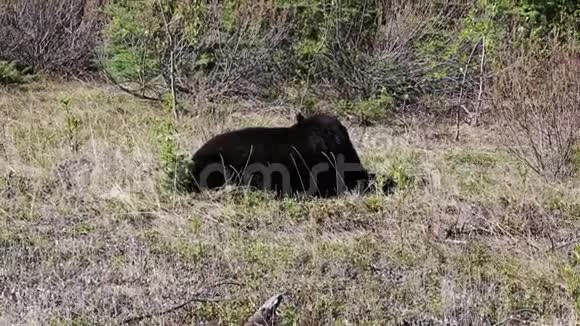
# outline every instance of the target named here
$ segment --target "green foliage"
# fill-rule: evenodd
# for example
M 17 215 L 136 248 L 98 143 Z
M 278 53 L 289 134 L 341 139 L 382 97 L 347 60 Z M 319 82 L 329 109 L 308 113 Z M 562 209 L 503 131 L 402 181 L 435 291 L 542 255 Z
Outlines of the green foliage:
M 182 239 L 178 239 L 173 245 L 173 250 L 184 260 L 195 264 L 199 264 L 204 258 L 207 254 L 208 250 L 208 245 L 202 242 L 193 242 Z
M 562 218 L 566 218 L 572 220 L 580 220 L 580 202 L 576 197 L 570 196 L 563 192 L 559 190 L 551 190 L 546 192 L 542 202 L 542 206 L 547 210 L 553 212 L 557 212 L 561 214 Z
M 321 74 L 328 70 L 323 60 L 326 56 L 331 54 L 331 48 L 337 46 L 344 46 L 348 43 L 356 47 L 363 47 L 368 45 L 376 29 L 376 16 L 379 8 L 363 1 L 351 0 L 342 1 L 339 6 L 332 0 L 276 0 L 276 7 L 290 9 L 295 15 L 296 27 L 293 44 L 291 51 L 291 62 L 294 66 L 293 77 L 298 81 L 308 81 L 319 78 Z M 366 26 L 362 30 L 360 26 Z
M 162 163 L 163 175 L 163 183 L 164 187 L 172 191 L 188 191 L 192 189 L 194 180 L 193 179 L 190 172 L 190 163 L 186 155 L 180 154 L 177 153 L 176 135 L 177 131 L 174 122 L 171 120 L 165 120 L 160 122 L 156 129 L 157 138 L 160 149 L 160 158 Z
M 471 174 L 465 177 L 464 177 L 459 180 L 459 185 L 463 191 L 472 194 L 483 194 L 491 188 L 495 183 L 493 179 L 488 176 L 484 174 Z
M 481 44 L 485 43 L 486 56 L 488 61 L 493 61 L 498 46 L 504 43 L 504 36 L 508 29 L 509 18 L 513 6 L 509 0 L 476 0 L 465 13 L 456 18 L 448 18 L 442 21 L 434 22 L 435 28 L 422 39 L 417 40 L 415 46 L 418 56 L 426 61 L 430 68 L 424 77 L 433 84 L 445 83 L 452 78 L 460 81 L 466 65 L 468 70 L 473 70 L 477 71 L 479 64 L 478 58 L 482 51 Z M 438 16 L 433 18 L 435 20 L 439 20 Z
M 377 256 L 379 256 L 379 246 L 375 239 L 369 236 L 361 236 L 356 239 L 350 254 L 350 258 L 354 266 L 356 266 L 362 270 L 367 271 L 371 269 L 372 265 L 375 261 Z
M 560 35 L 563 37 L 571 36 L 580 39 L 579 31 L 580 29 L 580 3 L 573 0 L 554 0 L 550 1 L 540 0 L 520 0 L 519 4 L 516 8 L 518 15 L 523 18 L 524 23 L 524 27 L 531 38 L 540 38 L 545 37 L 547 33 L 552 33 Z
M 554 211 L 559 210 L 561 211 L 565 209 L 567 205 L 567 202 L 563 192 L 557 191 L 550 191 L 544 200 L 543 205 L 547 210 Z
M 290 197 L 286 197 L 279 202 L 279 212 L 283 213 L 289 217 L 294 223 L 302 222 L 307 219 L 308 215 L 308 207 L 305 203 L 298 199 Z
M 470 166 L 477 166 L 485 168 L 491 168 L 495 166 L 497 162 L 497 158 L 491 154 L 479 152 L 467 151 L 453 151 L 445 154 L 444 159 L 454 168 L 458 168 Z
M 507 26 L 505 25 L 509 20 L 509 15 L 511 7 L 510 0 L 490 1 L 492 0 L 478 0 L 473 8 L 469 11 L 467 15 L 463 20 L 463 27 L 456 42 L 466 42 L 473 44 L 485 39 L 486 50 L 488 54 L 493 54 L 502 38 Z
M 254 313 L 256 309 L 247 299 L 235 298 L 231 300 L 225 300 L 222 302 L 217 303 L 209 302 L 201 303 L 193 307 L 191 313 L 193 320 L 191 320 L 191 324 L 202 324 L 210 320 L 219 320 L 219 322 L 228 325 L 240 325 L 244 323 L 248 317 Z
M 474 83 L 472 75 L 477 75 L 468 72 L 478 71 L 483 48 L 482 43 L 485 47 L 485 62 L 495 68 L 500 59 L 501 52 L 510 46 L 518 44 L 528 47 L 532 44 L 539 44 L 541 49 L 549 33 L 559 35 L 561 39 L 573 39 L 580 40 L 580 19 L 580 5 L 574 1 L 566 0 L 547 1 L 541 0 L 475 0 L 465 12 L 455 17 L 433 17 L 433 29 L 427 32 L 424 37 L 416 40 L 414 46 L 416 53 L 429 67 L 423 78 L 436 89 L 458 87 L 466 66 L 468 71 L 465 88 Z M 449 84 L 449 80 L 456 80 L 455 86 Z
M 199 0 L 164 0 L 160 9 L 156 0 L 121 1 L 115 0 L 105 7 L 109 22 L 104 31 L 104 64 L 113 77 L 135 82 L 143 87 L 161 75 L 167 80 L 167 55 L 170 45 L 167 30 L 179 40 L 180 48 L 176 70 L 187 89 L 193 85 L 213 85 L 209 79 L 215 78 L 215 85 L 224 85 L 223 79 L 236 74 L 222 71 L 224 66 L 244 66 L 232 64 L 254 47 L 264 49 L 272 30 L 282 33 L 263 62 L 270 60 L 253 75 L 241 68 L 241 75 L 263 76 L 274 67 L 281 73 L 275 73 L 278 84 L 298 88 L 300 104 L 309 107 L 327 95 L 340 98 L 338 110 L 357 116 L 361 122 L 367 123 L 383 120 L 396 105 L 419 103 L 424 95 L 457 94 L 461 87 L 466 97 L 471 96 L 477 84 L 479 66 L 484 44 L 486 53 L 485 62 L 493 67 L 507 47 L 531 38 L 541 43 L 548 32 L 565 36 L 578 35 L 579 6 L 572 1 L 510 0 L 476 0 L 463 4 L 438 2 L 421 4 L 422 8 L 396 8 L 398 14 L 410 16 L 400 22 L 412 25 L 418 20 L 426 20 L 422 36 L 406 35 L 408 26 L 402 26 L 398 39 L 409 39 L 386 55 L 380 51 L 384 31 L 378 28 L 391 8 L 385 2 L 348 0 L 337 3 L 331 0 L 275 0 L 264 12 L 272 15 L 244 20 L 252 4 L 233 0 L 210 3 Z M 271 99 L 284 95 L 286 89 L 248 77 L 249 85 L 269 88 L 259 93 Z M 283 20 L 287 23 L 287 33 L 279 31 L 277 23 Z M 257 39 L 245 39 L 257 31 Z M 225 44 L 235 38 L 235 47 Z M 467 66 L 466 81 L 461 82 Z M 164 26 L 164 17 L 170 26 Z M 218 31 L 220 38 L 213 37 Z
M 570 294 L 574 300 L 577 311 L 580 311 L 580 244 L 576 244 L 574 248 L 571 253 L 569 261 L 561 267 L 561 271 L 560 272 L 565 282 L 566 289 Z
M 201 0 L 192 1 L 178 0 L 162 1 L 162 7 L 158 8 L 158 2 L 154 0 L 120 1 L 112 2 L 105 7 L 105 12 L 108 18 L 109 22 L 103 32 L 105 46 L 103 50 L 105 67 L 113 77 L 122 80 L 138 81 L 142 83 L 152 79 L 160 75 L 162 69 L 161 62 L 165 59 L 166 51 L 170 49 L 169 36 L 173 37 L 180 36 L 192 46 L 196 45 L 204 27 L 205 6 Z M 167 19 L 167 28 L 164 24 Z
M 418 163 L 419 153 L 414 151 L 401 151 L 394 153 L 394 160 L 391 162 L 387 176 L 393 179 L 398 189 L 406 189 L 410 187 L 415 186 L 418 181 L 417 179 L 418 171 Z
M 91 233 L 95 228 L 96 227 L 86 222 L 80 222 L 76 224 L 75 224 L 73 228 L 73 230 L 74 234 L 79 235 L 86 235 Z
M 157 36 L 161 28 L 158 16 L 152 12 L 153 6 L 151 0 L 139 0 L 137 1 L 114 1 L 105 7 L 105 12 L 110 22 L 103 31 L 106 46 L 103 50 L 104 58 L 104 68 L 115 78 L 123 80 L 146 80 L 158 76 L 160 69 L 157 56 L 158 48 Z
M 468 151 L 453 151 L 445 154 L 444 158 L 453 173 L 458 176 L 459 185 L 463 191 L 472 194 L 484 194 L 495 182 L 489 175 L 488 171 L 496 166 L 498 162 L 498 158 L 488 153 Z
M 295 267 L 300 256 L 300 252 L 295 245 L 288 241 L 267 241 L 255 239 L 249 239 L 240 244 L 237 257 L 246 265 L 252 275 L 253 280 L 259 284 L 262 277 L 269 274 Z
M 384 200 L 381 194 L 373 194 L 364 198 L 364 204 L 369 212 L 372 213 L 377 213 L 383 210 L 384 208 Z
M 16 62 L 0 61 L 0 85 L 19 84 L 25 83 L 29 81 L 32 76 L 28 74 L 28 70 L 22 70 L 18 68 Z
M 378 95 L 368 99 L 355 101 L 340 100 L 337 105 L 337 111 L 356 116 L 363 124 L 371 124 L 375 122 L 383 120 L 389 116 L 394 107 L 394 99 L 384 91 Z
M 223 25 L 225 30 L 231 32 L 235 28 L 236 20 L 235 13 L 236 5 L 236 1 L 232 0 L 226 0 L 228 1 L 224 1 L 223 8 L 224 6 L 222 17 Z
M 71 98 L 65 97 L 60 100 L 63 109 L 65 113 L 65 128 L 70 148 L 74 152 L 78 152 L 79 148 L 79 139 L 78 134 L 80 129 L 81 123 L 81 119 L 77 116 L 73 114 L 70 105 Z
M 23 79 L 20 73 L 16 68 L 16 65 L 12 62 L 0 61 L 0 84 L 5 85 L 17 83 L 22 83 Z

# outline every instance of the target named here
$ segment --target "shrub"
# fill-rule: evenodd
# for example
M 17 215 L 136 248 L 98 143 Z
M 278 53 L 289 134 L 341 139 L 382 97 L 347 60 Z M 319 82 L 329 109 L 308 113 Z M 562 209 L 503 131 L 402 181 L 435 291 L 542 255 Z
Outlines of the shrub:
M 190 191 L 194 187 L 193 183 L 194 181 L 190 173 L 190 163 L 186 155 L 177 153 L 177 146 L 175 138 L 176 130 L 173 122 L 169 120 L 162 120 L 156 129 L 156 132 L 159 146 L 160 146 L 161 165 L 163 174 L 162 177 L 162 186 L 169 191 L 174 192 Z
M 534 55 L 533 49 L 512 51 L 513 58 L 506 59 L 504 70 L 493 79 L 493 86 L 489 94 L 491 107 L 497 112 L 505 145 L 514 154 L 534 171 L 544 176 L 565 177 L 574 173 L 575 150 L 580 138 L 580 97 L 578 91 L 580 84 L 580 65 L 577 49 L 552 43 L 549 52 Z
M 116 79 L 149 80 L 159 75 L 160 71 L 158 58 L 156 56 L 157 46 L 156 35 L 159 23 L 154 15 L 144 10 L 145 1 L 130 1 L 128 2 L 114 2 L 106 6 L 104 12 L 110 20 L 102 32 L 105 38 L 103 50 L 104 64 L 109 73 Z
M 570 37 L 580 40 L 580 35 L 578 32 L 580 29 L 580 20 L 577 19 L 580 15 L 580 5 L 577 1 L 565 0 L 546 1 L 542 0 L 522 0 L 516 8 L 519 14 L 523 19 L 523 25 L 528 36 L 534 38 L 539 38 L 546 37 L 548 34 L 553 33 L 561 36 L 563 40 Z
M 159 99 L 174 86 L 178 92 L 208 99 L 237 96 L 248 97 L 267 96 L 284 75 L 273 60 L 280 42 L 288 30 L 283 16 L 271 14 L 275 8 L 264 6 L 250 6 L 236 1 L 218 2 L 194 2 L 179 0 L 166 1 L 160 8 L 157 1 L 143 0 L 136 2 L 122 2 L 109 5 L 106 11 L 110 21 L 106 29 L 102 54 L 105 69 L 115 82 L 144 97 Z
M 478 117 L 481 108 L 480 94 L 488 82 L 489 71 L 500 69 L 504 55 L 510 56 L 509 43 L 521 44 L 530 37 L 537 43 L 545 43 L 544 37 L 552 32 L 560 34 L 560 41 L 577 38 L 577 22 L 573 19 L 580 11 L 571 1 L 560 0 L 544 4 L 534 0 L 514 0 L 426 1 L 346 0 L 338 3 L 328 0 L 286 0 L 249 2 L 241 1 L 202 1 L 170 0 L 160 2 L 156 0 L 114 1 L 105 10 L 110 21 L 104 32 L 103 65 L 116 82 L 141 96 L 159 100 L 174 87 L 178 94 L 211 100 L 238 97 L 274 100 L 281 95 L 299 99 L 300 105 L 307 106 L 319 100 L 342 101 L 347 111 L 360 111 L 364 123 L 381 119 L 390 112 L 378 112 L 374 103 L 387 93 L 391 103 L 382 107 L 387 109 L 403 107 L 437 113 L 434 106 L 462 108 Z
M 387 174 L 387 178 L 393 179 L 398 189 L 409 189 L 419 184 L 420 180 L 419 162 L 420 153 L 413 151 L 397 151 L 393 154 L 394 158 L 390 164 L 388 173 Z
M 98 9 L 105 0 L 6 0 L 0 6 L 0 60 L 17 61 L 22 65 L 66 76 L 80 76 L 94 71 L 97 66 L 94 61 L 94 52 L 102 22 Z

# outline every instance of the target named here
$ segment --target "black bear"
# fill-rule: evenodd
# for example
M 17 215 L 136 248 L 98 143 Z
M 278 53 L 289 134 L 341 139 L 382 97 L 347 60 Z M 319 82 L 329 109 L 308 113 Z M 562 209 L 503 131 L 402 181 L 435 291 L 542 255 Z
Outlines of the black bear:
M 292 127 L 270 128 L 247 128 L 229 132 L 216 136 L 208 141 L 193 155 L 189 170 L 194 180 L 194 190 L 217 188 L 229 183 L 249 186 L 265 190 L 275 191 L 278 195 L 303 193 L 316 196 L 328 197 L 337 195 L 345 191 L 358 189 L 363 191 L 371 189 L 374 185 L 375 176 L 364 169 L 350 139 L 348 132 L 338 119 L 330 115 L 319 114 L 306 118 L 300 114 L 296 118 L 297 122 Z M 386 193 L 393 189 L 393 182 L 387 182 L 383 188 Z

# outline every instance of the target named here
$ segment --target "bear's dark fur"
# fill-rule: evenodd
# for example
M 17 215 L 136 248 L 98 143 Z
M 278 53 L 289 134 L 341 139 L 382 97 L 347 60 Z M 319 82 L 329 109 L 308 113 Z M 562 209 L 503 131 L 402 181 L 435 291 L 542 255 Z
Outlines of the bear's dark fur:
M 333 116 L 320 114 L 307 118 L 298 113 L 295 125 L 290 127 L 274 128 L 247 128 L 229 132 L 216 136 L 208 141 L 193 155 L 190 170 L 195 185 L 194 190 L 220 187 L 229 182 L 240 185 L 247 185 L 261 189 L 274 191 L 279 195 L 305 193 L 317 196 L 327 197 L 334 196 L 346 190 L 367 190 L 373 185 L 374 175 L 369 173 L 364 169 L 352 144 L 346 128 Z M 390 192 L 392 184 L 388 183 L 383 191 Z

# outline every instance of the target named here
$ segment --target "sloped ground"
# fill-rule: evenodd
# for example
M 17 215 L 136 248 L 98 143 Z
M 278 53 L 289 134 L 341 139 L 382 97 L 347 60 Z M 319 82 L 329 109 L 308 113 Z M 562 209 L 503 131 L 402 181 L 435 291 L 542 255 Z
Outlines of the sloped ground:
M 149 102 L 142 102 L 112 90 L 77 84 L 39 85 L 0 90 L 0 256 L 0 324 L 77 325 L 116 324 L 135 316 L 153 315 L 194 298 L 203 299 L 161 316 L 143 318 L 141 324 L 240 324 L 273 294 L 287 292 L 279 311 L 282 324 L 361 324 L 488 325 L 525 323 L 575 325 L 579 319 L 580 293 L 580 183 L 577 178 L 561 185 L 540 179 L 502 150 L 495 140 L 493 129 L 465 129 L 461 143 L 451 142 L 452 131 L 413 120 L 405 131 L 380 127 L 364 128 L 348 125 L 353 141 L 370 170 L 394 174 L 405 188 L 392 195 L 348 196 L 327 200 L 274 200 L 266 194 L 233 189 L 196 195 L 174 195 L 159 188 L 161 150 L 157 132 L 168 115 Z M 294 115 L 281 109 L 251 107 L 242 103 L 202 112 L 185 118 L 178 125 L 180 150 L 189 154 L 213 135 L 228 129 L 254 125 L 291 125 Z M 71 150 L 69 127 L 74 124 L 63 109 L 65 96 L 77 124 L 78 151 Z

